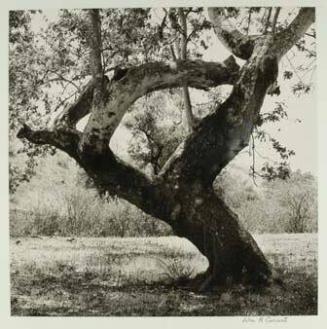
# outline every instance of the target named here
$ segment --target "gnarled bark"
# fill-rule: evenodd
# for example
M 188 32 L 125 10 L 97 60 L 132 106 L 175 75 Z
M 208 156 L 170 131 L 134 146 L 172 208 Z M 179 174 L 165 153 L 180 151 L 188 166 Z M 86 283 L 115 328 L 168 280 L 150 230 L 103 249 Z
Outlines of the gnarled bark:
M 234 61 L 229 61 L 221 63 L 198 61 L 185 61 L 181 60 L 174 63 L 168 64 L 160 62 L 149 63 L 128 69 L 123 77 L 117 81 L 112 80 L 107 84 L 106 93 L 106 104 L 92 113 L 84 132 L 88 141 L 97 140 L 109 141 L 129 107 L 139 98 L 151 92 L 168 88 L 172 88 L 179 87 L 187 83 L 188 86 L 199 89 L 206 90 L 212 87 L 224 84 L 232 84 L 237 76 L 239 67 Z
M 180 191 L 176 197 L 177 203 L 172 216 L 174 220 L 172 225 L 176 233 L 192 241 L 197 247 L 209 260 L 209 267 L 205 274 L 205 279 L 200 286 L 203 291 L 214 284 L 223 284 L 227 281 L 232 282 L 239 282 L 255 284 L 266 284 L 271 278 L 273 271 L 271 266 L 262 253 L 254 240 L 251 236 L 242 226 L 239 222 L 237 215 L 231 211 L 228 207 L 214 192 L 212 188 L 204 186 L 198 183 L 195 183 L 190 186 L 189 184 L 180 189 Z
M 224 8 L 208 8 L 209 17 L 213 25 L 214 30 L 221 43 L 225 45 L 234 55 L 242 59 L 246 60 L 250 58 L 252 54 L 254 48 L 256 37 L 254 36 L 248 36 L 241 33 L 229 20 L 225 15 L 224 11 L 227 10 Z
M 128 69 L 108 82 L 101 74 L 101 62 L 97 50 L 100 40 L 99 36 L 98 15 L 92 10 L 90 18 L 90 54 L 93 65 L 93 78 L 75 104 L 65 110 L 51 130 L 34 131 L 25 125 L 17 136 L 38 144 L 50 144 L 66 152 L 78 162 L 94 180 L 97 186 L 129 201 L 147 213 L 161 219 L 171 225 L 178 235 L 188 238 L 209 259 L 209 267 L 202 288 L 231 279 L 235 281 L 248 281 L 256 284 L 268 282 L 273 272 L 272 268 L 249 233 L 242 228 L 237 217 L 213 191 L 212 182 L 219 173 L 247 144 L 269 86 L 275 82 L 278 72 L 278 63 L 281 57 L 303 34 L 313 21 L 313 9 L 301 9 L 298 15 L 288 28 L 278 33 L 252 37 L 247 37 L 225 24 L 220 10 L 210 8 L 209 14 L 218 37 L 235 55 L 247 60 L 240 71 L 233 57 L 222 63 L 208 63 L 201 61 L 178 61 L 171 65 L 164 63 L 149 63 Z M 127 109 L 139 98 L 152 91 L 183 86 L 189 86 L 206 90 L 211 87 L 226 83 L 233 84 L 233 89 L 227 100 L 210 115 L 204 118 L 197 127 L 178 148 L 161 170 L 159 175 L 151 179 L 115 156 L 109 146 L 109 141 Z M 88 113 L 92 113 L 83 134 L 75 130 L 76 123 Z

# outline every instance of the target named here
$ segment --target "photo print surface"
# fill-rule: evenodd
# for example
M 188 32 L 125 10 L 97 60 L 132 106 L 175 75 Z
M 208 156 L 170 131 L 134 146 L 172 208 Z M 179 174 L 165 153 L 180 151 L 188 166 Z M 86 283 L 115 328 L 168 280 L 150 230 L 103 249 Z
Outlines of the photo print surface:
M 316 54 L 315 7 L 183 7 L 147 8 L 128 8 L 13 10 L 9 12 L 9 151 L 11 316 L 200 316 L 317 315 L 317 171 Z

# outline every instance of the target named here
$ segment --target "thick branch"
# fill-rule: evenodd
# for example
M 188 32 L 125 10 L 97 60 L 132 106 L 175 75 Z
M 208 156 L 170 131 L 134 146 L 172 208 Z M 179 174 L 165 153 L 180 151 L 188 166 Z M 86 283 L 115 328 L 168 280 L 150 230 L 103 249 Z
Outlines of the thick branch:
M 234 82 L 237 76 L 239 67 L 231 57 L 222 64 L 213 62 L 195 61 L 177 61 L 171 65 L 159 62 L 155 63 L 149 63 L 126 70 L 118 81 L 111 81 L 106 91 L 110 96 L 105 106 L 93 113 L 88 123 L 87 130 L 89 140 L 109 140 L 115 131 L 127 109 L 139 98 L 151 92 L 168 88 L 173 88 L 180 87 L 186 84 L 191 87 L 205 90 L 223 84 L 229 84 Z
M 103 73 L 101 57 L 102 42 L 101 41 L 101 25 L 99 13 L 98 9 L 88 9 L 87 12 L 87 23 L 88 28 L 87 39 L 89 47 L 90 67 L 92 76 L 95 83 L 95 95 L 94 99 L 95 105 L 101 104 L 103 97 Z
M 270 51 L 273 40 L 272 37 L 263 39 L 256 46 L 253 55 L 246 65 L 242 68 L 239 79 L 234 86 L 232 93 L 222 105 L 217 107 L 216 111 L 212 114 L 203 119 L 193 134 L 190 135 L 185 142 L 169 160 L 164 166 L 160 176 L 166 181 L 174 182 L 178 181 L 180 185 L 187 184 L 193 181 L 198 181 L 202 184 L 210 185 L 220 171 L 247 145 L 257 116 L 260 110 L 269 85 L 276 79 L 278 71 L 278 63 L 276 57 L 270 57 Z
M 271 7 L 269 8 L 268 9 L 268 14 L 266 20 L 264 31 L 264 35 L 265 34 L 268 32 L 268 29 L 270 25 L 270 20 L 272 11 L 272 7 Z
M 189 131 L 191 132 L 193 131 L 194 123 L 194 119 L 192 111 L 192 107 L 190 95 L 187 83 L 186 82 L 183 86 L 183 92 L 184 104 L 186 113 L 186 117 Z M 187 44 L 188 40 L 187 33 L 188 35 L 187 28 L 187 23 L 183 8 L 179 8 L 179 10 L 178 10 L 181 22 L 182 33 L 181 48 L 181 59 L 186 61 L 187 57 Z
M 54 131 L 44 130 L 34 131 L 25 124 L 18 132 L 17 137 L 21 139 L 25 138 L 32 143 L 39 145 L 51 145 L 67 153 L 80 164 L 94 181 L 97 187 L 101 190 L 105 190 L 130 202 L 151 215 L 159 217 L 168 221 L 168 216 L 170 203 L 168 199 L 164 202 L 166 195 L 157 185 L 142 173 L 115 157 L 108 147 L 104 153 L 98 155 L 81 153 L 78 150 L 79 143 L 82 136 L 78 131 L 74 130 L 62 129 Z M 162 208 L 157 206 L 162 203 Z
M 181 23 L 181 36 L 182 40 L 181 45 L 181 58 L 182 60 L 186 60 L 187 56 L 187 24 L 186 17 L 184 13 L 183 8 L 179 8 L 178 11 Z
M 281 54 L 291 47 L 308 29 L 314 18 L 314 10 L 305 8 L 300 10 L 299 14 L 291 24 L 284 32 L 260 37 L 256 39 L 252 56 L 243 67 L 239 75 L 239 79 L 234 86 L 232 93 L 224 103 L 216 109 L 216 112 L 204 119 L 196 130 L 172 156 L 164 166 L 161 175 L 164 180 L 174 182 L 178 181 L 182 185 L 192 181 L 197 181 L 210 185 L 218 173 L 247 145 L 255 122 L 260 110 L 269 86 L 275 82 L 278 74 L 278 64 Z
M 79 163 L 86 171 L 100 190 L 107 191 L 111 194 L 122 198 L 128 201 L 152 216 L 161 218 L 169 223 L 169 215 L 171 211 L 171 194 L 165 189 L 162 186 L 158 185 L 144 174 L 116 157 L 108 147 L 105 153 L 97 154 L 85 155 Z
M 272 26 L 272 33 L 275 33 L 276 29 L 277 22 L 278 18 L 281 8 L 282 7 L 277 7 L 275 10 L 273 21 Z
M 294 45 L 306 32 L 310 26 L 314 23 L 315 19 L 315 8 L 311 7 L 312 8 L 301 8 L 298 14 L 288 27 L 282 31 L 276 34 L 276 48 L 279 54 L 278 54 L 280 58 L 288 52 Z
M 53 125 L 53 129 L 66 128 L 74 129 L 79 121 L 90 112 L 92 105 L 94 89 L 95 82 L 92 78 L 83 89 L 80 95 L 74 103 L 66 107 L 58 116 L 55 120 Z
M 244 60 L 249 59 L 253 51 L 255 41 L 256 37 L 244 35 L 230 23 L 230 22 L 224 15 L 222 8 L 208 8 L 209 17 L 213 25 L 216 34 L 218 38 L 224 45 L 228 49 L 236 56 Z
M 92 148 L 95 153 L 101 153 L 109 142 L 104 135 L 95 136 L 92 132 L 92 127 L 89 123 L 93 121 L 94 117 L 98 117 L 104 110 L 106 95 L 105 82 L 102 65 L 101 56 L 102 43 L 101 42 L 101 23 L 98 9 L 89 9 L 87 12 L 87 22 L 88 28 L 87 39 L 89 46 L 91 72 L 94 82 L 93 101 L 90 119 L 85 127 L 83 136 L 80 145 L 80 149 L 83 153 L 87 147 L 89 152 Z
M 45 144 L 53 146 L 65 152 L 75 159 L 79 158 L 78 157 L 78 144 L 82 134 L 75 130 L 71 129 L 60 129 L 53 131 L 45 130 L 41 130 L 35 131 L 25 124 L 18 132 L 17 137 L 21 139 L 25 138 L 30 142 L 34 144 L 41 145 L 45 145 Z

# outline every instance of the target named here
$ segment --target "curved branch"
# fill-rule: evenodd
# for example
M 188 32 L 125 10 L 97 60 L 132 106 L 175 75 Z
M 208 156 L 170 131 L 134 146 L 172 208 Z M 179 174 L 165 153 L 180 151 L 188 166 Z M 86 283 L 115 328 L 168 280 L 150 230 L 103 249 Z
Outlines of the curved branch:
M 269 86 L 275 82 L 278 74 L 278 62 L 280 58 L 306 31 L 312 23 L 314 16 L 314 10 L 309 8 L 302 8 L 297 16 L 287 29 L 278 34 L 265 36 L 257 39 L 255 43 L 252 56 L 243 67 L 239 75 L 239 80 L 235 83 L 232 93 L 224 103 L 211 115 L 202 120 L 195 132 L 191 134 L 164 165 L 161 176 L 165 181 L 178 182 L 182 185 L 194 181 L 199 181 L 205 184 L 211 184 L 221 169 L 239 153 L 248 143 L 255 122 L 259 113 Z
M 133 204 L 147 213 L 155 217 L 159 217 L 163 220 L 169 221 L 169 215 L 171 211 L 171 194 L 160 185 L 135 168 L 131 166 L 115 156 L 111 150 L 107 147 L 106 151 L 99 154 L 84 155 L 79 163 L 93 180 L 98 189 L 105 191 L 122 198 Z M 159 203 L 163 206 L 158 207 Z
M 245 60 L 249 59 L 253 51 L 256 37 L 254 36 L 249 36 L 242 34 L 239 30 L 234 27 L 226 17 L 223 12 L 224 8 L 208 8 L 208 14 L 214 28 L 214 30 L 218 38 L 226 48 L 230 50 L 234 55 L 240 58 Z
M 44 130 L 39 130 L 35 131 L 31 129 L 28 125 L 24 124 L 22 128 L 17 132 L 17 137 L 21 139 L 25 138 L 30 142 L 34 144 L 41 145 L 45 145 L 45 144 L 53 146 L 65 152 L 75 159 L 78 160 L 78 145 L 81 137 L 81 133 L 76 130 L 72 129 L 59 129 L 54 131 Z
M 53 129 L 67 128 L 74 129 L 79 121 L 90 112 L 92 105 L 94 89 L 95 84 L 92 78 L 83 89 L 80 95 L 74 103 L 68 106 L 61 112 L 59 114 L 55 119 L 53 125 Z
M 42 145 L 51 145 L 67 153 L 79 163 L 94 181 L 95 185 L 101 190 L 105 190 L 130 202 L 151 215 L 159 217 L 164 220 L 166 217 L 169 222 L 168 216 L 170 212 L 169 193 L 166 192 L 153 181 L 133 167 L 125 163 L 114 155 L 108 147 L 102 154 L 87 154 L 79 152 L 79 144 L 82 137 L 81 133 L 75 130 L 61 129 L 55 131 L 43 130 L 39 130 L 35 131 L 25 124 L 18 132 L 17 137 L 21 139 L 25 138 L 33 144 Z M 162 208 L 157 206 L 162 203 Z
M 176 151 L 167 162 L 164 166 L 160 174 L 160 178 L 164 180 L 181 186 L 189 184 L 191 182 L 201 182 L 201 184 L 210 185 L 221 170 L 247 145 L 256 119 L 258 115 L 268 88 L 272 82 L 276 79 L 278 71 L 278 63 L 276 58 L 270 56 L 271 45 L 273 41 L 268 38 L 260 46 L 256 47 L 253 55 L 246 65 L 244 65 L 240 73 L 240 78 L 235 84 L 231 94 L 224 103 L 217 107 L 214 113 L 206 117 L 202 120 L 197 128 Z
M 231 55 L 225 62 L 221 63 L 198 61 L 179 61 L 175 62 L 170 65 L 162 62 L 149 63 L 128 69 L 119 78 L 110 82 L 106 91 L 108 96 L 106 105 L 97 110 L 92 113 L 85 129 L 84 134 L 89 135 L 84 139 L 92 141 L 101 140 L 107 143 L 115 131 L 125 113 L 132 104 L 139 98 L 151 92 L 169 88 L 182 87 L 185 83 L 191 87 L 204 90 L 223 84 L 230 84 L 234 83 L 238 75 L 239 67 Z

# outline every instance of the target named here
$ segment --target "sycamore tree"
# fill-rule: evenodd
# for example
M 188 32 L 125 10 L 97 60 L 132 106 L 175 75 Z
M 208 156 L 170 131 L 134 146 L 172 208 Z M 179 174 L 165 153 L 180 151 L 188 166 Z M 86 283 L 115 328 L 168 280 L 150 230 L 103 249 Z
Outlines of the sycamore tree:
M 169 224 L 177 235 L 188 239 L 208 258 L 209 267 L 201 277 L 200 289 L 206 289 L 227 281 L 261 284 L 271 282 L 277 275 L 250 234 L 242 227 L 237 216 L 214 191 L 213 182 L 222 169 L 241 151 L 248 146 L 252 133 L 266 120 L 279 118 L 283 110 L 264 117 L 260 111 L 266 94 L 279 94 L 277 82 L 280 61 L 294 46 L 310 59 L 316 54 L 308 45 L 308 38 L 316 38 L 312 25 L 315 17 L 314 8 L 256 8 L 195 8 L 63 10 L 36 31 L 32 23 L 41 12 L 15 11 L 10 13 L 10 109 L 11 141 L 17 136 L 23 142 L 20 151 L 26 154 L 28 161 L 38 155 L 60 150 L 66 153 L 82 167 L 100 191 L 123 198 L 148 214 Z M 134 104 L 156 92 L 163 92 L 164 99 L 178 95 L 187 119 L 187 128 L 178 134 L 178 123 L 173 120 L 174 139 L 162 134 L 162 126 L 156 124 L 157 111 L 164 115 L 169 102 L 159 100 L 144 111 L 144 116 L 126 124 L 129 128 L 136 129 L 146 138 L 152 153 L 145 153 L 154 165 L 151 175 L 122 160 L 110 145 L 113 136 L 127 113 L 133 115 Z M 206 91 L 225 85 L 230 86 L 230 93 L 222 100 L 213 102 L 203 115 L 196 115 L 190 96 L 190 88 Z M 224 62 L 202 60 L 202 55 L 209 46 L 208 35 L 213 32 L 216 39 L 232 54 Z M 275 147 L 284 157 L 288 156 L 287 152 L 276 140 Z M 303 84 L 295 87 L 297 91 L 308 91 L 309 87 Z M 284 71 L 284 77 L 291 80 L 292 72 Z M 134 147 L 133 153 L 145 151 Z M 10 168 L 14 175 L 17 168 Z

